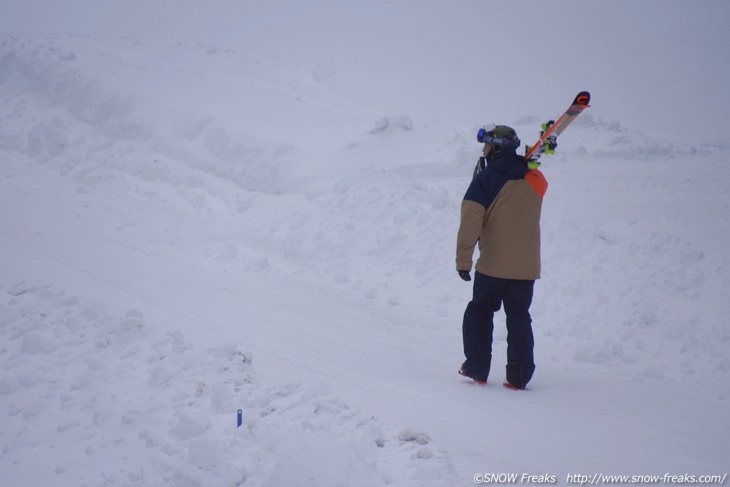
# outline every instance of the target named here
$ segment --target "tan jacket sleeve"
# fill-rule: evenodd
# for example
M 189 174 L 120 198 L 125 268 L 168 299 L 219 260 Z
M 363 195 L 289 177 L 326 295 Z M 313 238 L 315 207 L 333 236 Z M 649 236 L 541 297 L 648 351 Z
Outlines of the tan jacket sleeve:
M 461 208 L 461 214 L 460 225 L 457 236 L 456 261 L 456 266 L 457 270 L 465 270 L 470 271 L 473 263 L 473 255 L 474 249 L 478 241 L 482 230 L 486 209 L 483 205 L 471 200 L 463 200 Z

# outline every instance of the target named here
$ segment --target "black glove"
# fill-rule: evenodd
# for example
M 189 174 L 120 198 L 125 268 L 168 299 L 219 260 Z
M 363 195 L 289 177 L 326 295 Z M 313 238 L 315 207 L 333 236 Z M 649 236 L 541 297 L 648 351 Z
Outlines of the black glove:
M 470 272 L 467 270 L 459 270 L 457 271 L 460 277 L 465 281 L 471 281 L 471 279 Z

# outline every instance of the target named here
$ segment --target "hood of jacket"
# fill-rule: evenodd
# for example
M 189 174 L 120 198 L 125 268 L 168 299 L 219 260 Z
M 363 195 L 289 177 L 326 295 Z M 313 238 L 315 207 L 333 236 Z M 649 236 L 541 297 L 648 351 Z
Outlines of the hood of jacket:
M 522 178 L 529 171 L 524 162 L 524 158 L 516 154 L 515 150 L 510 150 L 504 149 L 494 154 L 492 158 L 487 158 L 487 168 L 496 172 L 504 174 L 512 178 Z

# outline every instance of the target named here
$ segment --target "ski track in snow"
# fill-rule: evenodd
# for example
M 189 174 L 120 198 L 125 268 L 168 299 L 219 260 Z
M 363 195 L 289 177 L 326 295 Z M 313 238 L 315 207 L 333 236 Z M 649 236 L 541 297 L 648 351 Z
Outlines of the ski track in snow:
M 327 88 L 331 72 L 321 66 L 281 68 L 230 50 L 206 46 L 169 46 L 65 36 L 51 38 L 4 36 L 0 53 L 0 153 L 2 276 L 0 283 L 0 474 L 12 485 L 333 485 L 470 485 L 478 472 L 584 473 L 725 473 L 730 374 L 727 288 L 730 284 L 727 147 L 689 147 L 647 137 L 600 119 L 594 106 L 563 135 L 559 152 L 543 165 L 550 184 L 543 212 L 543 279 L 537 283 L 534 310 L 538 370 L 525 394 L 500 388 L 506 334 L 498 316 L 491 385 L 477 388 L 455 375 L 461 358 L 460 316 L 471 291 L 454 277 L 452 258 L 459 205 L 475 155 L 470 128 L 420 121 L 401 114 L 384 114 L 348 103 Z M 282 116 L 299 128 L 283 142 L 277 136 Z M 259 124 L 246 123 L 244 113 L 263 114 Z M 235 412 L 244 410 L 244 425 L 236 429 Z M 525 120 L 519 131 L 534 130 L 534 120 Z

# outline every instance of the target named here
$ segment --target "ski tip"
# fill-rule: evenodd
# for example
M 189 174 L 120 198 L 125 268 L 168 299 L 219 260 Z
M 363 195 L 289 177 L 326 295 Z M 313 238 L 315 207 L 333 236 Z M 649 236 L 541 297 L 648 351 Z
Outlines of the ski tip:
M 587 91 L 581 91 L 576 97 L 574 101 L 574 104 L 584 106 L 589 106 L 590 100 L 590 93 Z

